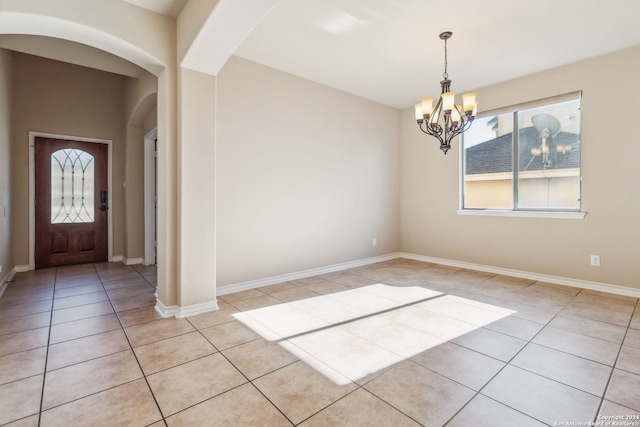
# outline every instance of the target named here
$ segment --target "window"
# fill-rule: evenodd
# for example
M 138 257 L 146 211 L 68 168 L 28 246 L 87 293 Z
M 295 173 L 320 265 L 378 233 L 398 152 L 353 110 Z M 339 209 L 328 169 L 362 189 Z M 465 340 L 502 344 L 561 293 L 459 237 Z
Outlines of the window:
M 581 204 L 580 131 L 581 109 L 581 92 L 576 92 L 564 95 L 479 114 L 469 130 L 462 135 L 462 167 L 461 204 L 462 210 L 483 210 L 561 212 L 580 212 Z
M 51 154 L 51 224 L 68 223 L 86 223 L 94 221 L 94 157 L 87 152 L 77 149 L 62 149 Z

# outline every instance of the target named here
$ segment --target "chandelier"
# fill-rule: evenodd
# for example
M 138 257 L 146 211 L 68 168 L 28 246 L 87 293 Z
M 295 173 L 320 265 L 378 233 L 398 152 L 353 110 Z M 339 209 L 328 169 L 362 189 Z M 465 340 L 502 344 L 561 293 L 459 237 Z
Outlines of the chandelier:
M 451 147 L 451 140 L 466 131 L 471 125 L 477 112 L 477 102 L 475 93 L 467 93 L 462 96 L 463 106 L 455 105 L 455 92 L 450 91 L 451 80 L 448 79 L 447 66 L 447 40 L 452 37 L 452 32 L 448 31 L 440 34 L 440 39 L 444 40 L 444 68 L 443 79 L 440 83 L 442 91 L 434 109 L 433 104 L 433 98 L 425 98 L 415 105 L 415 115 L 419 127 L 423 132 L 436 138 L 440 141 L 440 149 L 446 154 Z

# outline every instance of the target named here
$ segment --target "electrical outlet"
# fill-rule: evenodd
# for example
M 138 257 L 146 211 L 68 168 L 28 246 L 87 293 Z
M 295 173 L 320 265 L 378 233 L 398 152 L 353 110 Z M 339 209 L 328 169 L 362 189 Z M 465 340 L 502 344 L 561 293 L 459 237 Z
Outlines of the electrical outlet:
M 372 240 L 372 246 L 377 246 L 377 240 L 378 239 L 374 238 Z
M 590 258 L 590 262 L 591 266 L 598 267 L 600 266 L 600 256 L 598 255 L 591 255 Z

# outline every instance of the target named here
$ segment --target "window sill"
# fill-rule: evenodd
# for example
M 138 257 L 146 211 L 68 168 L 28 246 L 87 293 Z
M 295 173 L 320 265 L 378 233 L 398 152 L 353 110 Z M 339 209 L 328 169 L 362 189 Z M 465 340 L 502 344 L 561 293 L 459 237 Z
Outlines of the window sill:
M 585 212 L 560 212 L 546 211 L 502 210 L 480 209 L 458 209 L 457 211 L 458 215 L 483 216 L 521 217 L 526 218 L 544 218 L 567 219 L 584 219 L 587 213 Z

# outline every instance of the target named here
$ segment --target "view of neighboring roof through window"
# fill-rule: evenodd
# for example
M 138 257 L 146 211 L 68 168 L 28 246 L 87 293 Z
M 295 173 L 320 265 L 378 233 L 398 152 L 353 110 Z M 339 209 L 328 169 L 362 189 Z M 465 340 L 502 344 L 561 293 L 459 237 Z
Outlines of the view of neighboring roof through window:
M 581 92 L 574 92 L 569 94 L 481 113 L 462 138 L 461 197 L 461 210 L 543 211 L 552 212 L 581 212 L 581 153 L 580 144 Z

